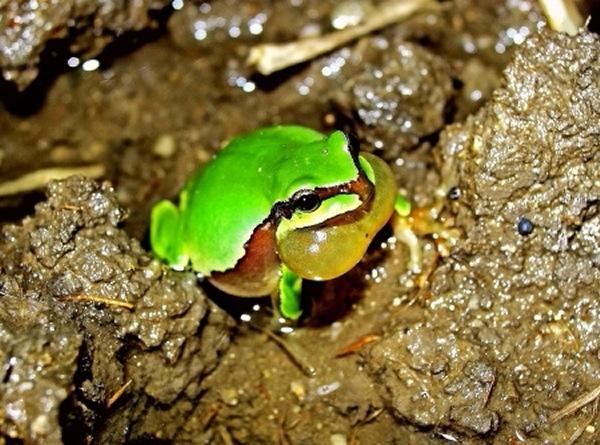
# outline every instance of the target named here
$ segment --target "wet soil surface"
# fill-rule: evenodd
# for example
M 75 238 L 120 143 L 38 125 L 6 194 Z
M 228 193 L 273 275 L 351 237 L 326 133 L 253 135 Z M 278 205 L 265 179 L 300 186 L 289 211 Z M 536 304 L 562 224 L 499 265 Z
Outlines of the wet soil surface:
M 131 31 L 139 31 L 156 24 L 158 12 L 170 3 L 164 0 L 143 0 L 128 4 L 122 1 L 97 2 L 92 0 L 75 1 L 71 0 L 49 1 L 26 0 L 17 2 L 6 1 L 0 2 L 0 28 L 3 32 L 0 36 L 0 62 L 4 79 L 15 83 L 19 89 L 24 89 L 36 79 L 41 56 L 54 57 L 50 52 L 67 51 L 72 54 L 90 56 L 98 53 L 118 36 Z
M 101 164 L 107 172 L 101 182 L 78 177 L 51 183 L 44 191 L 0 197 L 0 443 L 65 444 L 383 444 L 504 443 L 551 444 L 599 442 L 596 393 L 600 380 L 599 339 L 600 239 L 600 40 L 589 31 L 572 38 L 543 29 L 543 18 L 534 3 L 455 0 L 311 61 L 268 77 L 253 74 L 244 61 L 252 45 L 330 32 L 345 10 L 336 2 L 223 2 L 138 2 L 136 11 L 112 1 L 104 9 L 68 8 L 59 14 L 43 8 L 59 34 L 35 29 L 36 42 L 16 61 L 1 58 L 3 74 L 23 87 L 37 74 L 39 79 L 21 94 L 9 82 L 0 86 L 0 183 L 46 167 Z M 386 227 L 361 263 L 344 277 L 325 283 L 308 283 L 304 291 L 308 315 L 284 342 L 316 371 L 309 376 L 262 325 L 269 317 L 267 301 L 236 299 L 216 292 L 189 272 L 173 272 L 150 256 L 146 240 L 149 212 L 154 201 L 175 196 L 189 174 L 212 156 L 227 139 L 258 126 L 289 121 L 327 131 L 336 127 L 350 132 L 362 149 L 377 153 L 391 164 L 401 189 L 417 207 L 434 209 L 436 233 L 421 236 L 422 273 L 407 270 L 408 251 Z M 118 34 L 150 25 L 156 28 L 135 42 Z M 12 22 L 0 25 L 14 33 L 23 11 L 11 10 Z M 590 397 L 563 416 L 560 410 L 588 393 Z M 382 5 L 353 1 L 366 15 Z M 103 52 L 97 40 L 106 34 L 113 43 Z M 51 53 L 56 43 L 70 50 Z
M 20 438 L 27 442 L 60 442 L 61 433 L 73 443 L 83 443 L 88 436 L 105 443 L 122 443 L 128 438 L 156 432 L 146 422 L 152 423 L 176 410 L 180 416 L 200 394 L 202 377 L 215 367 L 219 354 L 229 346 L 232 323 L 228 316 L 212 304 L 198 288 L 194 274 L 178 274 L 165 269 L 117 226 L 125 215 L 108 183 L 100 185 L 82 177 L 74 177 L 69 180 L 53 183 L 48 189 L 48 199 L 36 207 L 35 216 L 25 219 L 21 225 L 5 227 L 0 244 L 4 255 L 0 280 L 2 294 L 3 408 L 3 431 L 6 436 Z M 102 304 L 89 304 L 85 298 L 107 298 Z M 118 396 L 121 388 L 128 389 L 121 400 Z

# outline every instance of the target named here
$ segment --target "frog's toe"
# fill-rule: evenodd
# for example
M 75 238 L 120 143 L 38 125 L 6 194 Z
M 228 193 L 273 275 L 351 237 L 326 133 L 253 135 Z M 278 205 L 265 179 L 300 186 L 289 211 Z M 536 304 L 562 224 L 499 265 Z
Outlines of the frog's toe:
M 278 288 L 279 288 L 279 302 L 278 309 L 285 318 L 291 320 L 298 320 L 302 314 L 301 301 L 302 278 L 286 267 L 287 266 L 281 265 L 281 276 Z

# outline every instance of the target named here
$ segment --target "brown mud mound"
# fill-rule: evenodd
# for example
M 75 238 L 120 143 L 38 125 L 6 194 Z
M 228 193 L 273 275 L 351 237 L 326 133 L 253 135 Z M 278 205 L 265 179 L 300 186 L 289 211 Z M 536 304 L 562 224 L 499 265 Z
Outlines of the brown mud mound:
M 369 370 L 389 408 L 398 419 L 425 428 L 433 428 L 450 437 L 472 436 L 475 442 L 487 439 L 496 443 L 564 443 L 588 421 L 592 407 L 582 408 L 575 416 L 554 421 L 551 415 L 580 395 L 597 388 L 600 374 L 599 346 L 600 330 L 600 208 L 600 42 L 595 34 L 583 33 L 574 38 L 545 32 L 527 41 L 505 72 L 504 86 L 496 91 L 491 101 L 463 124 L 452 126 L 443 134 L 440 145 L 439 167 L 445 180 L 460 188 L 460 198 L 452 204 L 458 225 L 466 235 L 446 262 L 434 272 L 429 294 L 423 299 L 424 311 L 419 321 L 394 320 L 387 336 L 364 357 Z M 593 439 L 587 434 L 587 444 L 600 440 L 596 432 Z
M 199 396 L 202 377 L 214 368 L 219 355 L 229 346 L 230 318 L 207 300 L 197 286 L 195 275 L 174 273 L 151 259 L 138 243 L 117 227 L 125 215 L 108 183 L 101 186 L 84 178 L 75 177 L 65 181 L 52 183 L 48 189 L 48 200 L 37 205 L 35 215 L 27 218 L 19 225 L 4 227 L 0 239 L 0 293 L 3 303 L 0 307 L 0 354 L 2 382 L 0 428 L 4 437 L 42 444 L 98 442 L 115 444 L 147 436 L 169 438 L 191 409 L 193 401 Z

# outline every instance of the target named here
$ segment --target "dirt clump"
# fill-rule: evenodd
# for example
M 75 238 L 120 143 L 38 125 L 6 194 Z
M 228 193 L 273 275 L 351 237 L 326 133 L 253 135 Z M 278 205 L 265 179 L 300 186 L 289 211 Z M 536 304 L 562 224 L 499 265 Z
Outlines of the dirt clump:
M 598 267 L 600 214 L 598 209 L 600 158 L 600 42 L 596 35 L 584 31 L 574 38 L 546 31 L 528 40 L 505 71 L 504 84 L 478 113 L 447 129 L 440 138 L 438 166 L 448 186 L 459 187 L 459 198 L 450 202 L 457 224 L 465 234 L 450 256 L 433 274 L 429 291 L 422 300 L 425 309 L 419 321 L 394 321 L 384 339 L 365 355 L 367 367 L 392 413 L 400 420 L 455 437 L 469 436 L 480 441 L 492 437 L 495 444 L 528 439 L 564 443 L 589 415 L 590 406 L 558 425 L 549 422 L 550 416 L 578 396 L 595 389 L 600 365 L 598 354 L 600 273 Z
M 0 318 L 0 339 L 5 366 L 2 370 L 2 431 L 5 436 L 31 443 L 80 443 L 91 440 L 95 443 L 121 443 L 141 437 L 171 437 L 191 409 L 191 403 L 199 396 L 202 377 L 212 370 L 229 344 L 231 319 L 207 299 L 197 285 L 195 275 L 172 272 L 152 258 L 118 226 L 126 216 L 108 183 L 100 184 L 80 177 L 49 184 L 47 200 L 37 205 L 35 215 L 25 218 L 21 224 L 4 226 L 1 237 L 0 287 L 3 302 Z
M 454 93 L 449 67 L 446 61 L 420 46 L 403 41 L 395 37 L 387 41 L 382 38 L 368 39 L 357 51 L 361 60 L 360 69 L 345 83 L 343 98 L 350 102 L 342 106 L 346 113 L 353 116 L 355 120 L 353 129 L 357 135 L 365 144 L 384 154 L 386 158 L 395 159 L 405 150 L 418 146 L 422 139 L 439 132 L 445 124 L 445 113 Z

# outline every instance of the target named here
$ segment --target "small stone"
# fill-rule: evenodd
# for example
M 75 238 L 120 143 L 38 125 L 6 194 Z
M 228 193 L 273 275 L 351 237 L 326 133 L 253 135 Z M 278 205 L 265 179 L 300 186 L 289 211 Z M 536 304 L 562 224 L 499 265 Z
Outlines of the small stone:
M 292 393 L 296 396 L 299 401 L 303 401 L 306 395 L 306 390 L 302 382 L 295 380 L 297 381 L 292 381 L 290 384 L 290 389 Z
M 45 436 L 49 434 L 51 429 L 48 419 L 46 415 L 39 415 L 32 421 L 31 426 L 32 433 L 36 436 Z
M 524 217 L 523 217 L 519 219 L 517 226 L 518 233 L 523 236 L 527 236 L 531 234 L 533 231 L 534 227 L 532 222 L 528 219 Z
M 176 147 L 175 139 L 170 134 L 165 134 L 158 137 L 154 145 L 153 150 L 154 154 L 163 158 L 168 158 L 172 156 L 175 151 Z
M 347 441 L 346 436 L 340 433 L 335 433 L 337 434 L 332 434 L 330 437 L 330 444 L 333 445 L 346 445 Z
M 453 186 L 448 190 L 447 195 L 448 199 L 452 200 L 456 200 L 460 199 L 461 193 L 461 189 L 457 186 Z
M 49 158 L 54 162 L 59 163 L 71 162 L 75 159 L 77 154 L 75 150 L 65 145 L 58 145 L 51 149 L 49 154 Z

